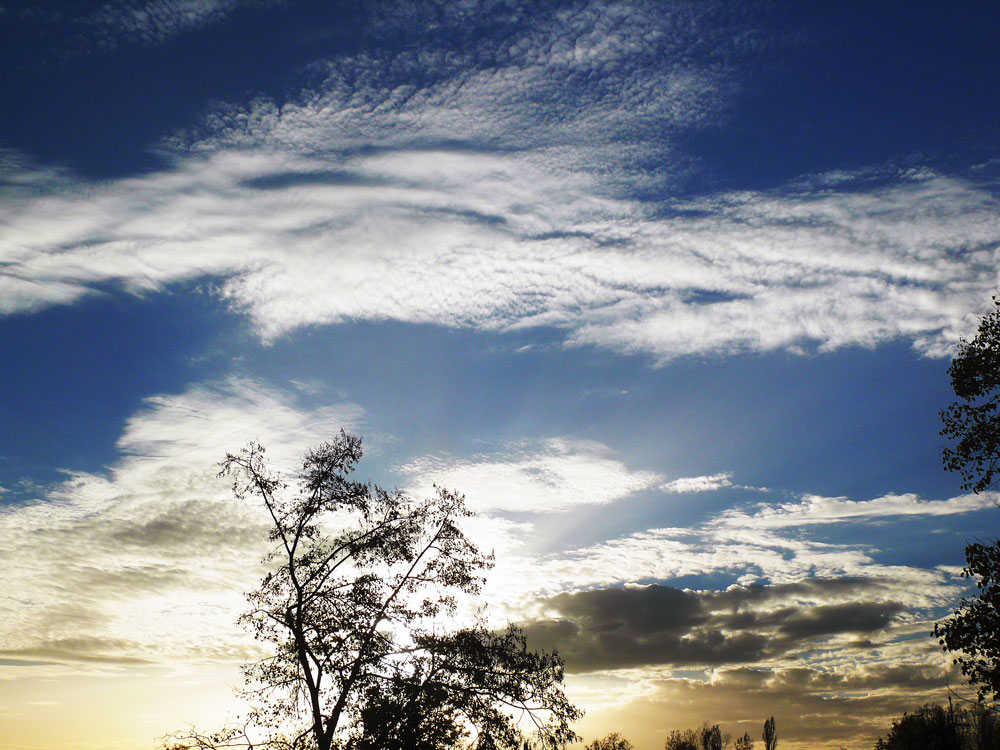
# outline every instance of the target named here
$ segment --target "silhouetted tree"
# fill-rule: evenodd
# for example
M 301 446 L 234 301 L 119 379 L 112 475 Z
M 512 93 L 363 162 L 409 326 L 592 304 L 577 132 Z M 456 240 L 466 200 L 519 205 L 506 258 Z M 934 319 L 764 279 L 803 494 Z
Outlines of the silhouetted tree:
M 962 488 L 978 493 L 995 486 L 1000 477 L 1000 377 L 1000 300 L 994 297 L 995 310 L 981 319 L 977 335 L 969 342 L 962 340 L 949 369 L 953 389 L 959 400 L 940 413 L 943 423 L 942 435 L 958 440 L 955 446 L 944 449 L 943 459 L 946 469 L 960 472 L 963 480 Z
M 349 478 L 362 454 L 360 438 L 342 434 L 306 454 L 295 492 L 266 465 L 263 447 L 255 443 L 224 461 L 221 474 L 232 477 L 237 498 L 258 497 L 271 519 L 270 540 L 276 547 L 266 560 L 271 570 L 248 598 L 252 608 L 240 618 L 257 639 L 274 646 L 274 654 L 244 668 L 256 706 L 246 726 L 209 735 L 175 735 L 173 748 L 244 747 L 294 750 L 444 750 L 466 737 L 474 748 L 519 750 L 525 740 L 517 720 L 529 719 L 545 747 L 559 747 L 577 738 L 569 723 L 582 715 L 562 693 L 563 661 L 555 654 L 528 651 L 523 633 L 513 626 L 498 634 L 480 623 L 452 633 L 436 633 L 433 622 L 456 611 L 457 594 L 477 594 L 492 560 L 466 538 L 457 523 L 468 514 L 461 495 L 439 488 L 432 498 L 421 501 Z
M 941 434 L 958 440 L 955 448 L 944 448 L 945 468 L 961 472 L 964 488 L 979 493 L 997 485 L 1000 467 L 1000 301 L 994 296 L 994 311 L 981 319 L 977 334 L 971 342 L 962 341 L 949 369 L 953 390 L 960 400 L 941 413 L 944 425 Z M 971 599 L 962 599 L 950 618 L 934 626 L 933 633 L 944 650 L 961 653 L 954 659 L 980 698 L 1000 699 L 1000 547 L 997 542 L 987 543 L 978 542 L 965 547 L 967 564 L 962 575 L 975 581 L 978 593 Z
M 775 718 L 772 716 L 764 722 L 762 737 L 764 744 L 765 750 L 775 750 L 778 742 L 776 731 Z
M 699 735 L 694 729 L 681 730 L 673 730 L 666 740 L 664 747 L 665 750 L 700 750 L 700 739 Z
M 600 739 L 596 739 L 586 745 L 585 750 L 634 750 L 633 744 L 617 732 L 613 732 Z
M 723 735 L 718 725 L 710 725 L 706 721 L 699 729 L 673 730 L 665 742 L 665 750 L 723 750 L 728 746 L 731 739 L 729 735 Z
M 876 750 L 961 750 L 958 739 L 952 712 L 939 705 L 926 705 L 911 714 L 906 713 L 899 719 L 893 721 L 892 726 L 886 738 L 879 737 L 875 745 Z
M 724 740 L 719 725 L 715 725 L 709 726 L 707 722 L 699 729 L 700 746 L 701 750 L 723 750 Z
M 981 703 L 964 712 L 967 718 L 965 723 L 968 728 L 969 735 L 972 739 L 971 750 L 1000 750 L 1000 717 Z
M 962 598 L 951 616 L 941 623 L 936 623 L 933 632 L 944 650 L 961 653 L 954 660 L 978 694 L 979 698 L 1000 699 L 1000 547 L 996 544 L 975 543 L 966 547 L 967 566 L 962 570 L 963 577 L 975 579 L 978 593 L 971 599 Z
M 1000 718 L 981 704 L 975 704 L 967 709 L 953 709 L 951 705 L 946 708 L 936 704 L 923 706 L 912 714 L 904 713 L 903 717 L 893 721 L 891 729 L 885 738 L 879 737 L 875 744 L 875 750 L 1000 750 Z
M 734 746 L 734 750 L 753 750 L 754 743 L 749 734 L 745 732 L 743 736 L 736 739 Z

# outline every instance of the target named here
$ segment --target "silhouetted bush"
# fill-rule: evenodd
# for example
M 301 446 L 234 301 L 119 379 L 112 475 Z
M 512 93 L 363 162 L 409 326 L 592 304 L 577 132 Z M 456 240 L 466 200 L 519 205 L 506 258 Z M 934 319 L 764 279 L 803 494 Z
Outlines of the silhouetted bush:
M 634 750 L 632 743 L 617 732 L 613 732 L 600 739 L 597 739 L 586 745 L 585 750 Z
M 927 704 L 911 714 L 905 713 L 899 720 L 894 720 L 887 737 L 879 737 L 874 746 L 875 750 L 1000 750 L 1000 717 L 981 704 L 977 704 L 968 709 L 955 709 L 935 704 Z
M 692 729 L 672 731 L 665 743 L 665 750 L 723 750 L 730 745 L 730 735 L 723 735 L 718 724 L 711 725 L 706 722 L 696 730 Z
M 664 747 L 665 750 L 700 750 L 699 744 L 699 737 L 695 730 L 689 729 L 683 731 L 677 730 L 673 730 L 666 740 Z

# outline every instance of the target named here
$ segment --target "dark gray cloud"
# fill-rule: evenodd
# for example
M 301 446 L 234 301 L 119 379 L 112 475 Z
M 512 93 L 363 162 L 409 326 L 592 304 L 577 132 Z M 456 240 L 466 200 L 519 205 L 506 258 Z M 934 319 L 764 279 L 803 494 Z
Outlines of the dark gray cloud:
M 781 636 L 793 641 L 843 633 L 864 633 L 877 632 L 887 627 L 895 616 L 906 608 L 898 602 L 854 602 L 845 604 L 827 605 L 807 608 L 787 607 L 757 621 L 761 625 L 773 625 Z
M 878 581 L 843 579 L 768 586 L 732 587 L 724 591 L 689 591 L 656 584 L 644 587 L 599 589 L 557 595 L 539 602 L 546 615 L 523 624 L 530 641 L 536 647 L 558 648 L 571 671 L 582 672 L 657 665 L 692 666 L 757 663 L 782 657 L 842 635 L 858 636 L 848 647 L 867 648 L 871 641 L 862 637 L 885 632 L 907 608 L 901 603 L 883 598 Z

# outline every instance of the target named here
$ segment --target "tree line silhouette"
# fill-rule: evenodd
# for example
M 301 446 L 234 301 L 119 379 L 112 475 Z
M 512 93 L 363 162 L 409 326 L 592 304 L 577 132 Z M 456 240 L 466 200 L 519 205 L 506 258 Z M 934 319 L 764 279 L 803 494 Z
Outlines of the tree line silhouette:
M 664 750 L 731 750 L 754 750 L 755 744 L 748 732 L 733 740 L 731 735 L 722 733 L 719 725 L 706 722 L 696 729 L 673 730 L 665 740 Z M 634 745 L 618 732 L 612 732 L 604 737 L 593 741 L 586 745 L 585 750 L 634 750 Z M 763 750 L 776 750 L 778 741 L 774 716 L 765 721 L 762 734 Z
M 955 708 L 950 700 L 947 707 L 937 704 L 927 704 L 893 721 L 885 736 L 880 736 L 874 741 L 873 750 L 1000 750 L 1000 715 L 982 702 L 972 702 L 966 707 Z M 664 742 L 664 750 L 755 750 L 755 741 L 747 732 L 733 740 L 731 735 L 722 733 L 719 725 L 705 722 L 698 729 L 672 730 Z M 613 732 L 586 745 L 585 750 L 635 750 L 634 745 L 620 733 Z M 774 717 L 770 717 L 764 724 L 761 736 L 762 750 L 776 750 L 778 742 Z

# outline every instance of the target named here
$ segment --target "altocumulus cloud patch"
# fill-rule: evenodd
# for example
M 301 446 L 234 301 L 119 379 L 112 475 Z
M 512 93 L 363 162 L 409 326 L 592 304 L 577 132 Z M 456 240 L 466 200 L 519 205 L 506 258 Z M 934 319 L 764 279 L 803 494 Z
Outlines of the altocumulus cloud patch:
M 64 179 L 38 195 L 8 194 L 13 213 L 5 222 L 4 309 L 8 314 L 76 300 L 110 281 L 137 293 L 196 278 L 220 278 L 220 295 L 252 318 L 260 335 L 268 340 L 303 325 L 386 319 L 493 330 L 544 325 L 564 329 L 566 342 L 650 353 L 661 358 L 700 352 L 867 345 L 906 336 L 923 353 L 941 355 L 967 326 L 966 311 L 996 283 L 995 242 L 1000 236 L 994 198 L 971 183 L 937 176 L 909 180 L 886 190 L 797 197 L 733 196 L 712 216 L 644 217 L 642 206 L 581 194 L 562 210 L 577 214 L 562 218 L 533 215 L 529 206 L 542 204 L 546 184 L 499 158 L 416 151 L 381 157 L 356 157 L 384 179 L 399 180 L 400 162 L 426 183 L 389 188 L 337 183 L 258 190 L 244 182 L 299 156 L 225 153 L 184 159 L 175 170 L 92 189 Z M 434 171 L 449 160 L 464 168 L 455 184 L 435 179 Z M 702 302 L 705 289 L 722 301 Z M 897 204 L 887 220 L 883 202 Z
M 325 434 L 359 423 L 363 412 L 352 403 L 305 411 L 288 395 L 251 381 L 234 379 L 194 387 L 181 394 L 151 398 L 128 422 L 118 444 L 124 456 L 105 474 L 79 473 L 54 486 L 40 489 L 37 501 L 5 506 L 0 515 L 3 590 L 22 594 L 0 598 L 6 656 L 27 660 L 98 664 L 166 663 L 183 659 L 239 660 L 250 654 L 248 641 L 233 623 L 245 604 L 241 593 L 253 586 L 259 574 L 256 564 L 265 552 L 266 520 L 260 507 L 235 501 L 224 481 L 217 478 L 218 460 L 256 434 L 268 444 L 279 467 L 295 469 L 297 458 L 318 430 Z
M 709 127 L 724 117 L 732 97 L 734 63 L 751 59 L 750 37 L 714 27 L 689 8 L 664 10 L 650 32 L 650 8 L 625 3 L 610 12 L 589 4 L 522 24 L 515 12 L 506 35 L 482 37 L 471 51 L 437 54 L 376 48 L 364 55 L 341 55 L 317 64 L 318 82 L 282 104 L 267 99 L 219 108 L 198 127 L 164 142 L 168 169 L 96 186 L 63 170 L 12 163 L 4 177 L 3 312 L 12 313 L 72 302 L 110 284 L 141 294 L 191 279 L 213 279 L 233 310 L 248 315 L 260 337 L 269 341 L 303 326 L 358 320 L 394 320 L 482 330 L 553 326 L 567 343 L 651 354 L 656 359 L 717 352 L 829 349 L 907 339 L 921 353 L 940 356 L 972 325 L 966 314 L 996 283 L 997 203 L 987 180 L 926 169 L 892 168 L 812 175 L 768 191 L 732 191 L 681 199 L 648 164 L 670 165 L 673 135 Z M 165 8 L 174 25 L 187 18 Z M 212 14 L 229 13 L 229 4 L 218 3 Z

